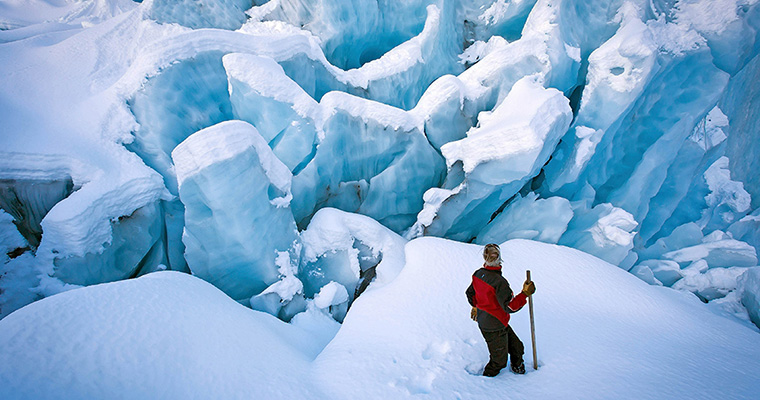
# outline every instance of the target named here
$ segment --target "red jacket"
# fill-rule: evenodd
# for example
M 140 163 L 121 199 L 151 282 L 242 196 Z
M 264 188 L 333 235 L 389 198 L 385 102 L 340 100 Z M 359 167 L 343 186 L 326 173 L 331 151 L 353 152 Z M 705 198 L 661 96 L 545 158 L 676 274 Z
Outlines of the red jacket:
M 481 330 L 488 331 L 501 330 L 508 326 L 510 314 L 521 309 L 527 303 L 527 296 L 521 292 L 515 297 L 507 281 L 501 274 L 501 266 L 492 267 L 484 266 L 476 271 L 472 276 L 472 283 L 468 288 L 466 292 L 469 304 L 478 309 L 478 322 Z

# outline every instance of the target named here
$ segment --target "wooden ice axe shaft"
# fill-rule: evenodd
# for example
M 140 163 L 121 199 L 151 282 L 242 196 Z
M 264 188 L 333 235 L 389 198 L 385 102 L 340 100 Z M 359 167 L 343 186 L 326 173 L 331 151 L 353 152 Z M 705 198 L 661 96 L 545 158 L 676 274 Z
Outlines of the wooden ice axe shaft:
M 532 296 L 528 296 L 529 312 L 530 316 L 531 336 L 532 341 L 533 361 L 533 365 L 534 371 L 538 369 L 537 357 L 536 344 L 535 332 L 534 315 L 532 297 Z M 526 271 L 528 281 L 531 281 L 531 276 L 530 269 Z

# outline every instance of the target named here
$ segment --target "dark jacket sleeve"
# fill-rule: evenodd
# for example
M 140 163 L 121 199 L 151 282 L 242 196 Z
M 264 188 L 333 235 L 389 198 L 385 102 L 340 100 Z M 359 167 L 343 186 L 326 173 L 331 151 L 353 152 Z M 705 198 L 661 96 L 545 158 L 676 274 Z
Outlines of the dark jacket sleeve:
M 466 295 L 469 303 L 472 307 L 476 307 L 475 298 L 475 291 L 472 282 L 467 289 L 466 291 Z
M 509 304 L 513 297 L 513 293 L 507 281 L 503 278 L 499 280 L 496 289 L 496 294 L 498 302 L 506 312 L 510 313 L 515 312 L 509 308 Z

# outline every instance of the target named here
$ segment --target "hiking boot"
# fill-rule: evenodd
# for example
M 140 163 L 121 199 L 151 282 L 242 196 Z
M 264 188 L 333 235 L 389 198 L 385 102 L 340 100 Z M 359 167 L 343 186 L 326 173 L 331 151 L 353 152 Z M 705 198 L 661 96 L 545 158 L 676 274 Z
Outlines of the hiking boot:
M 521 361 L 520 360 L 519 364 L 512 364 L 511 367 L 512 372 L 516 374 L 525 374 L 526 370 L 525 369 L 524 363 Z
M 489 362 L 484 369 L 483 374 L 483 376 L 490 377 L 494 377 L 498 375 L 501 369 L 502 368 L 495 367 Z

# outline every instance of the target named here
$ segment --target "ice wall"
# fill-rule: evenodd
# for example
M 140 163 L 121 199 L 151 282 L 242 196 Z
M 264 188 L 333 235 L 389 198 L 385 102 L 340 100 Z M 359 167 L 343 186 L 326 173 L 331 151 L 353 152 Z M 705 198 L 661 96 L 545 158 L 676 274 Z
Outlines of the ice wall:
M 55 269 L 55 276 L 65 282 L 78 285 L 88 285 L 125 279 L 135 277 L 150 270 L 143 271 L 143 267 L 150 268 L 167 263 L 163 245 L 164 234 L 160 204 L 157 202 L 138 209 L 131 214 L 120 217 L 111 223 L 112 233 L 110 243 L 104 243 L 100 251 L 88 253 L 81 257 L 58 258 L 54 261 Z
M 443 173 L 443 160 L 428 143 L 414 118 L 403 111 L 375 102 L 354 97 L 338 92 L 331 92 L 323 98 L 321 104 L 331 113 L 325 119 L 323 127 L 325 136 L 311 162 L 294 179 L 293 187 L 294 199 L 293 207 L 296 220 L 303 224 L 317 208 L 329 206 L 370 216 L 394 230 L 399 232 L 411 226 L 422 207 L 422 194 L 429 188 L 441 184 Z M 341 159 L 335 160 L 335 154 L 345 154 Z
M 348 306 L 362 293 L 369 288 L 379 288 L 393 281 L 400 272 L 399 268 L 404 258 L 404 247 L 407 241 L 371 218 L 330 208 L 324 208 L 317 212 L 308 227 L 301 235 L 303 249 L 298 274 L 304 283 L 303 294 L 307 297 L 314 297 L 316 303 L 328 285 L 340 285 L 347 295 L 339 301 L 328 304 L 335 318 L 342 321 Z
M 253 0 L 145 0 L 145 7 L 150 18 L 162 23 L 175 23 L 195 29 L 204 28 L 237 29 L 246 21 L 245 11 L 253 5 Z
M 13 216 L 0 209 L 0 276 L 3 276 L 0 280 L 0 318 L 21 307 L 39 298 L 37 294 L 30 292 L 28 288 L 35 286 L 39 280 L 35 275 L 35 270 L 28 265 L 33 256 L 27 252 L 30 247 L 25 238 L 18 232 Z
M 425 17 L 425 6 L 437 2 L 430 0 L 417 0 L 406 2 L 379 2 L 375 0 L 364 0 L 348 2 L 341 2 L 297 0 L 271 0 L 261 7 L 252 11 L 253 17 L 267 20 L 284 21 L 307 30 L 319 37 L 326 57 L 333 64 L 343 69 L 357 68 L 366 63 L 378 58 L 393 48 L 419 34 L 422 30 Z
M 422 233 L 468 241 L 477 235 L 489 221 L 492 215 L 506 200 L 510 198 L 530 179 L 537 175 L 570 123 L 572 116 L 567 99 L 556 89 L 544 89 L 537 76 L 529 76 L 518 81 L 504 100 L 493 111 L 480 114 L 478 127 L 471 129 L 463 140 L 448 143 L 441 148 L 449 170 L 446 186 L 452 189 L 432 189 L 425 194 L 425 207 L 414 229 Z
M 180 200 L 185 206 L 185 226 L 182 238 L 186 248 L 185 256 L 192 273 L 210 282 L 235 299 L 246 299 L 259 293 L 277 279 L 276 251 L 289 251 L 297 237 L 296 227 L 289 209 L 291 175 L 283 163 L 278 160 L 256 129 L 243 121 L 227 121 L 194 133 L 171 152 L 178 178 Z
M 302 22 L 288 21 L 296 27 L 277 21 L 269 21 L 271 8 L 279 2 L 271 2 L 250 12 L 253 17 L 240 31 L 255 35 L 285 36 L 291 46 L 295 38 L 308 43 L 276 57 L 288 75 L 318 101 L 326 93 L 332 90 L 339 90 L 406 109 L 413 108 L 430 83 L 442 75 L 461 72 L 463 68 L 458 57 L 463 47 L 462 28 L 458 18 L 459 14 L 453 2 L 446 1 L 439 5 L 420 6 L 415 13 L 426 15 L 423 28 L 419 34 L 400 41 L 386 52 L 379 53 L 362 65 L 350 69 L 324 52 L 324 38 L 298 28 L 305 28 Z M 414 7 L 414 2 L 407 5 L 393 5 L 383 3 L 382 7 Z M 371 36 L 374 44 L 380 43 L 382 32 Z M 348 25 L 348 29 L 365 29 L 370 25 Z M 346 49 L 363 49 L 354 42 L 350 42 Z M 330 35 L 334 34 L 332 25 L 328 30 Z M 333 5 L 326 8 L 343 7 L 342 5 Z M 309 47 L 303 50 L 299 47 Z
M 32 301 L 78 285 L 99 283 L 124 279 L 155 270 L 160 264 L 165 264 L 161 218 L 158 202 L 162 195 L 159 177 L 125 173 L 117 179 L 76 159 L 60 155 L 28 154 L 12 153 L 3 155 L 0 165 L 0 180 L 2 184 L 2 207 L 10 210 L 11 223 L 3 226 L 3 235 L 23 234 L 25 245 L 7 249 L 2 264 L 2 292 L 0 296 L 0 312 L 5 315 Z M 140 165 L 133 165 L 135 173 Z
M 228 76 L 230 99 L 235 118 L 246 121 L 254 125 L 281 161 L 295 174 L 301 171 L 313 157 L 320 137 L 325 135 L 322 131 L 320 136 L 317 131 L 321 126 L 323 112 L 318 103 L 295 82 L 286 76 L 282 67 L 271 59 L 247 54 L 228 54 L 223 58 L 224 66 Z
M 729 158 L 731 174 L 736 179 L 745 183 L 745 188 L 752 196 L 752 206 L 754 210 L 760 207 L 760 178 L 757 173 L 760 164 L 760 145 L 757 139 L 760 116 L 760 90 L 755 83 L 760 79 L 760 56 L 756 56 L 730 79 L 725 92 L 720 102 L 720 107 L 726 114 L 730 122 L 727 128 L 726 154 Z M 754 8 L 760 10 L 760 6 Z
M 752 268 L 744 273 L 740 279 L 740 283 L 742 291 L 742 304 L 748 309 L 750 318 L 756 325 L 760 326 L 760 269 L 756 268 Z
M 13 215 L 14 224 L 29 245 L 36 248 L 39 244 L 42 236 L 42 230 L 40 223 L 49 210 L 57 203 L 70 195 L 75 190 L 71 177 L 63 176 L 56 180 L 12 179 L 0 179 L 0 208 Z

